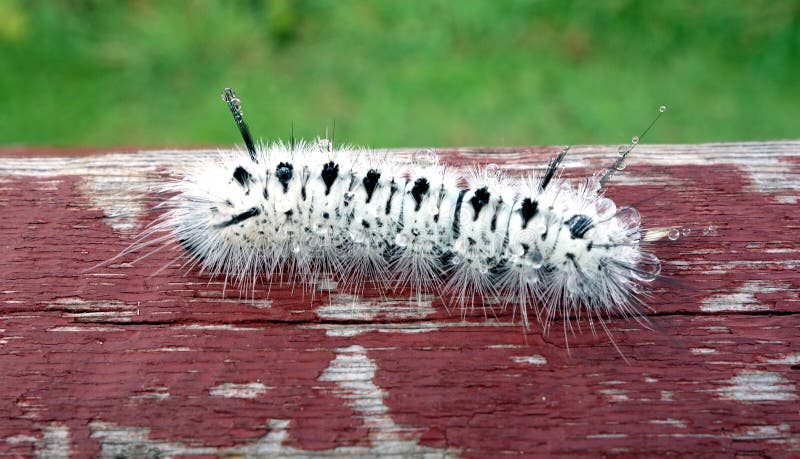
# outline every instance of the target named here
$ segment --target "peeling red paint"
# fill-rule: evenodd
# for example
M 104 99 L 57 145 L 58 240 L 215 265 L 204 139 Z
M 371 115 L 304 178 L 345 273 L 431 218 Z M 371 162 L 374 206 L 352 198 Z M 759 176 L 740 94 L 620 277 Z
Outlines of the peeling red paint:
M 636 203 L 647 226 L 691 226 L 692 236 L 652 244 L 669 279 L 656 284 L 651 297 L 653 331 L 618 318 L 611 323 L 614 340 L 629 362 L 625 363 L 605 336 L 593 337 L 583 322 L 584 333 L 569 337 L 569 351 L 559 322 L 546 337 L 536 325 L 525 335 L 519 326 L 496 326 L 477 309 L 464 324 L 444 310 L 437 299 L 426 316 L 377 314 L 359 322 L 320 317 L 314 312 L 327 303 L 325 294 L 313 302 L 285 286 L 273 286 L 270 295 L 257 288 L 252 305 L 231 288 L 223 299 L 219 282 L 170 266 L 151 278 L 152 272 L 170 263 L 174 254 L 162 250 L 133 265 L 134 255 L 108 266 L 92 267 L 124 250 L 133 239 L 112 229 L 81 187 L 81 176 L 0 177 L 0 420 L 0 453 L 29 455 L 43 448 L 46 429 L 67 429 L 69 450 L 79 456 L 98 455 L 106 438 L 97 431 L 97 422 L 150 429 L 147 439 L 207 449 L 249 444 L 270 433 L 270 420 L 288 420 L 286 445 L 306 452 L 365 446 L 373 440 L 375 427 L 342 396 L 340 383 L 321 377 L 343 349 L 359 345 L 376 368 L 368 382 L 380 388 L 385 414 L 409 432 L 420 446 L 465 456 L 492 456 L 499 452 L 558 455 L 674 455 L 751 453 L 790 454 L 800 451 L 799 372 L 796 361 L 800 323 L 800 247 L 795 234 L 800 225 L 796 204 L 779 202 L 767 193 L 753 193 L 751 183 L 732 157 L 730 165 L 630 166 L 624 173 L 666 177 L 682 186 L 619 184 L 607 192 L 618 203 Z M 782 287 L 754 291 L 753 296 L 766 310 L 746 312 L 703 312 L 702 301 L 761 281 Z M 253 398 L 223 397 L 211 389 L 227 383 L 262 387 Z M 513 171 L 525 158 L 507 149 L 480 158 Z M 740 379 L 766 394 L 751 401 L 736 396 Z M 443 152 L 443 159 L 455 164 L 475 159 L 473 153 Z M 330 332 L 355 325 L 373 326 L 350 334 Z M 716 237 L 703 236 L 701 229 L 711 223 L 719 229 Z M 508 323 L 512 312 L 497 312 L 498 318 Z M 547 149 L 534 149 L 530 154 L 545 158 Z M 800 153 L 786 162 L 797 164 Z

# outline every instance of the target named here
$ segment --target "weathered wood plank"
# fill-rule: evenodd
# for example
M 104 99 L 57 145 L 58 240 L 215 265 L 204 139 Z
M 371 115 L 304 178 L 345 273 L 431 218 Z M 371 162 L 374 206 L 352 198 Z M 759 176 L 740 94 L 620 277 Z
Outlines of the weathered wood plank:
M 253 455 L 312 456 L 349 455 L 490 456 L 499 452 L 560 455 L 792 455 L 800 452 L 800 415 L 797 386 L 800 381 L 800 211 L 800 141 L 759 143 L 688 145 L 640 145 L 633 161 L 608 192 L 619 204 L 636 204 L 647 226 L 685 226 L 692 234 L 653 244 L 669 280 L 655 284 L 651 300 L 654 331 L 621 319 L 612 322 L 615 341 L 630 363 L 625 363 L 605 337 L 569 336 L 569 351 L 557 325 L 547 337 L 535 326 L 525 335 L 508 310 L 486 320 L 480 310 L 463 320 L 446 312 L 437 297 L 417 305 L 369 294 L 359 298 L 333 290 L 313 301 L 282 285 L 256 291 L 254 299 L 241 300 L 237 291 L 222 296 L 221 281 L 182 271 L 166 250 L 133 264 L 131 257 L 108 266 L 88 269 L 120 252 L 154 215 L 146 211 L 158 201 L 148 188 L 166 179 L 172 164 L 205 155 L 211 151 L 153 151 L 124 154 L 0 149 L 0 453 L 31 455 Z M 451 164 L 494 163 L 513 174 L 544 164 L 556 148 L 440 150 L 442 161 Z M 568 175 L 581 177 L 610 162 L 616 147 L 578 147 L 567 158 Z M 716 235 L 702 232 L 713 224 Z

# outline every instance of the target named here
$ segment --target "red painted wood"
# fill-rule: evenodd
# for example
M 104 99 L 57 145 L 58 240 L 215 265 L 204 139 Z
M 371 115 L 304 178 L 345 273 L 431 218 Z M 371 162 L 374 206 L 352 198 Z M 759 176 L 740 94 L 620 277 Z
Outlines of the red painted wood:
M 744 154 L 763 155 L 764 161 L 747 162 L 734 152 L 697 145 L 693 164 L 654 159 L 631 165 L 607 193 L 619 204 L 636 204 L 646 226 L 689 226 L 692 236 L 654 242 L 652 248 L 663 261 L 666 280 L 655 284 L 650 300 L 653 331 L 619 318 L 610 323 L 623 360 L 606 337 L 583 332 L 565 339 L 558 322 L 546 337 L 536 325 L 525 334 L 507 310 L 487 321 L 478 309 L 463 322 L 434 299 L 431 311 L 420 312 L 401 303 L 385 305 L 377 294 L 358 301 L 375 305 L 359 317 L 331 313 L 331 302 L 343 301 L 336 291 L 313 300 L 284 285 L 257 289 L 253 300 L 242 300 L 234 289 L 222 296 L 220 282 L 170 264 L 175 254 L 162 250 L 134 264 L 135 255 L 106 266 L 92 267 L 115 256 L 133 241 L 135 232 L 116 229 L 98 203 L 95 185 L 116 174 L 69 161 L 105 161 L 102 156 L 51 155 L 45 168 L 39 158 L 10 154 L 0 159 L 0 453 L 26 455 L 68 451 L 75 455 L 218 455 L 257 451 L 287 454 L 421 454 L 486 457 L 500 453 L 575 456 L 745 455 L 792 456 L 800 451 L 800 414 L 797 388 L 800 381 L 800 245 L 798 241 L 800 188 L 791 184 L 800 174 L 800 143 L 744 145 Z M 442 159 L 455 165 L 494 162 L 513 172 L 544 163 L 552 148 L 442 151 Z M 603 164 L 600 157 L 579 150 L 568 175 L 581 178 Z M 142 153 L 107 160 L 117 169 L 142 158 Z M 766 179 L 777 164 L 786 184 Z M 717 236 L 702 235 L 703 226 L 716 225 Z M 707 149 L 718 156 L 702 160 Z

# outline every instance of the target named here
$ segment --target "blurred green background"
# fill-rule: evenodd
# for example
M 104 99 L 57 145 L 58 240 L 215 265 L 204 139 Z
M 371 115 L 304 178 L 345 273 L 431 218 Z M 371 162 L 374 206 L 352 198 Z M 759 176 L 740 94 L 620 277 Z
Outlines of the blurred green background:
M 434 0 L 378 1 L 332 0 L 252 0 L 246 1 L 80 0 L 48 1 L 0 0 L 0 145 L 114 146 L 231 145 L 240 139 L 219 94 L 224 85 L 234 87 L 243 101 L 245 117 L 257 138 L 288 138 L 292 120 L 297 136 L 316 136 L 336 121 L 336 141 L 375 146 L 478 146 L 625 143 L 648 124 L 662 103 L 670 109 L 645 141 L 672 143 L 800 138 L 800 2 L 785 0 L 636 1 Z

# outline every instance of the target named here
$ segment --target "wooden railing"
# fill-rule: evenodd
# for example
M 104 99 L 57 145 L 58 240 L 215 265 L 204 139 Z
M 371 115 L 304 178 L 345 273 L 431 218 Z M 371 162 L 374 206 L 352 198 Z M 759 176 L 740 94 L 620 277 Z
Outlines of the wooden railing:
M 85 456 L 254 455 L 365 455 L 496 456 L 502 453 L 538 455 L 800 455 L 800 141 L 688 145 L 640 145 L 606 193 L 620 205 L 635 205 L 646 227 L 681 227 L 676 241 L 666 237 L 649 245 L 662 261 L 664 279 L 654 282 L 648 298 L 651 329 L 619 317 L 608 322 L 623 359 L 606 336 L 593 336 L 584 323 L 581 332 L 564 336 L 560 321 L 544 337 L 538 324 L 525 332 L 509 310 L 477 309 L 463 320 L 433 296 L 412 304 L 402 297 L 350 296 L 332 286 L 314 300 L 287 285 L 257 286 L 255 292 L 222 291 L 221 282 L 181 268 L 174 251 L 163 250 L 137 261 L 134 255 L 95 267 L 125 249 L 156 213 L 147 211 L 160 201 L 149 189 L 166 179 L 172 166 L 210 151 L 146 151 L 122 154 L 16 149 L 0 150 L 0 453 Z M 557 148 L 440 150 L 440 160 L 454 166 L 494 163 L 512 175 L 543 166 Z M 614 161 L 616 147 L 573 147 L 565 162 L 567 176 L 584 177 Z

